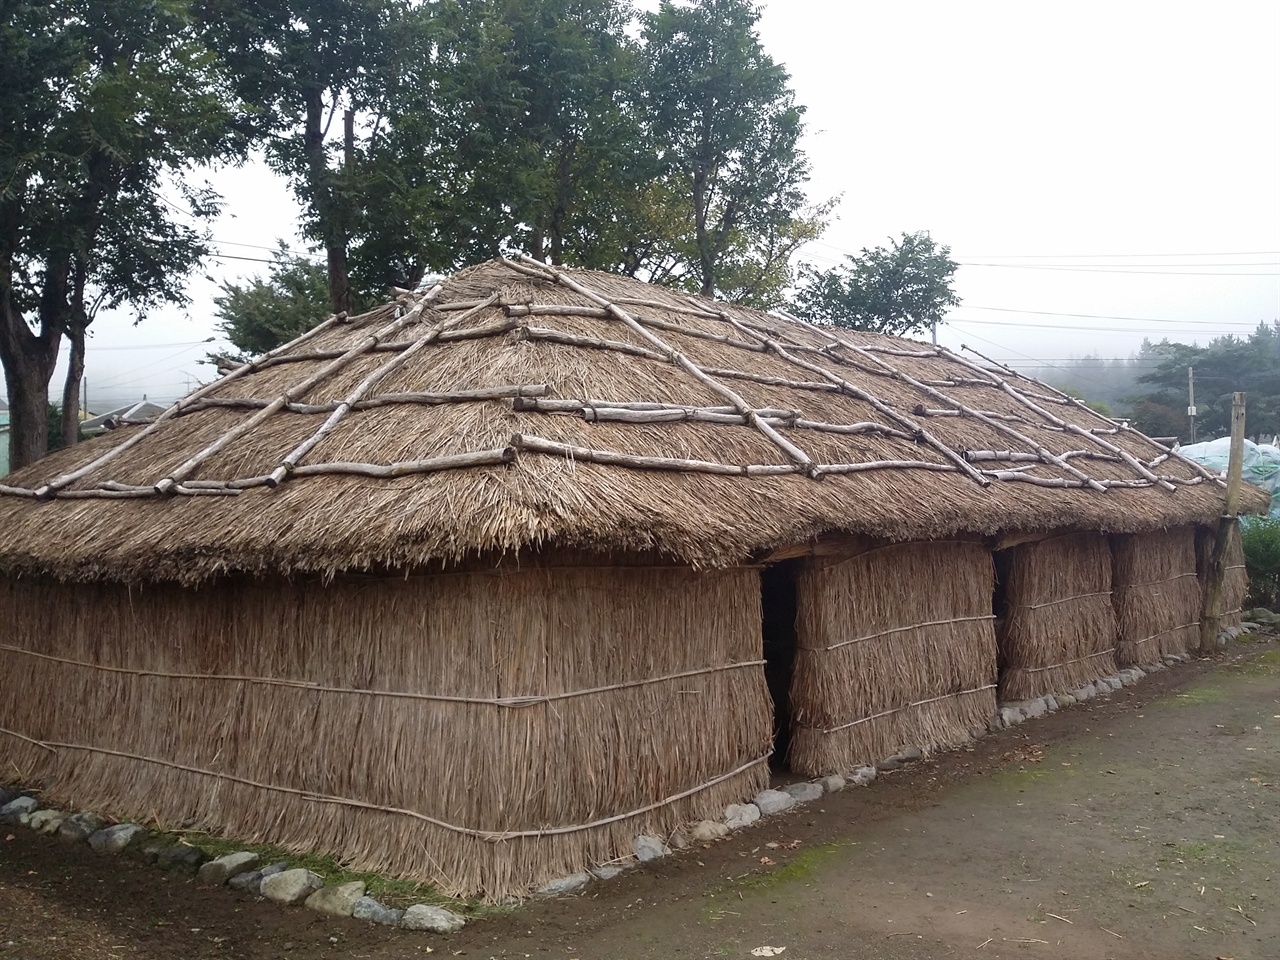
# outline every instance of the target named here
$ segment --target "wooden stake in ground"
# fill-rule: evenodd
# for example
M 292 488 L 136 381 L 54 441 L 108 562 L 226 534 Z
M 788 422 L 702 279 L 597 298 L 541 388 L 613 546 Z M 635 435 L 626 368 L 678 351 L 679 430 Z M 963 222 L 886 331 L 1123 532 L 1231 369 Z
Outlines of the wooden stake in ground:
M 1241 482 L 1245 417 L 1245 394 L 1237 391 L 1233 396 L 1229 461 L 1227 475 L 1227 485 L 1224 514 L 1220 519 L 1206 577 L 1201 625 L 1200 653 L 1209 653 L 1216 649 L 1221 620 L 1226 551 L 1237 522 L 1238 501 Z

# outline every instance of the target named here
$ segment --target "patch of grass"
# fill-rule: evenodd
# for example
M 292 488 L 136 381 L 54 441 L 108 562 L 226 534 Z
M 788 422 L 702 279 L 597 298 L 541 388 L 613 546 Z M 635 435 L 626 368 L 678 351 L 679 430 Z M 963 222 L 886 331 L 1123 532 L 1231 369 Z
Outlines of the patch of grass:
M 829 859 L 840 850 L 842 845 L 833 843 L 813 847 L 798 853 L 788 862 L 777 869 L 765 873 L 744 878 L 735 882 L 734 886 L 747 889 L 767 889 L 813 877 L 820 865 Z
M 1242 860 L 1248 859 L 1249 852 L 1244 845 L 1233 841 L 1216 840 L 1212 841 L 1188 841 L 1165 847 L 1156 858 L 1163 865 L 1192 867 L 1209 875 L 1237 872 Z
M 1223 688 L 1215 684 L 1203 684 L 1177 694 L 1162 701 L 1165 705 L 1180 706 L 1196 706 L 1227 701 L 1227 694 Z
M 1266 677 L 1280 674 L 1280 650 L 1270 650 L 1238 665 L 1239 672 L 1248 677 Z

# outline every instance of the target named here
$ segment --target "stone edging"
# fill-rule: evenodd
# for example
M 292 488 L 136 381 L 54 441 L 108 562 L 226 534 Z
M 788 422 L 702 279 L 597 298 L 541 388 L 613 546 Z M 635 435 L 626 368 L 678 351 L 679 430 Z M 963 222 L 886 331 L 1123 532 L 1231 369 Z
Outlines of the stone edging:
M 328 884 L 318 875 L 304 868 L 291 868 L 284 862 L 259 867 L 260 854 L 247 850 L 212 858 L 206 850 L 183 842 L 169 843 L 136 823 L 109 824 L 106 819 L 92 812 L 69 813 L 52 808 L 41 808 L 39 801 L 31 794 L 0 790 L 0 823 L 25 826 L 68 843 L 85 843 L 101 855 L 119 855 L 128 852 L 165 870 L 193 875 L 199 883 L 215 886 L 224 885 L 286 905 L 301 904 L 316 911 L 338 917 L 351 917 L 403 929 L 448 933 L 455 932 L 465 926 L 465 918 L 448 909 L 433 904 L 415 904 L 404 910 L 385 906 L 367 894 L 363 880 Z

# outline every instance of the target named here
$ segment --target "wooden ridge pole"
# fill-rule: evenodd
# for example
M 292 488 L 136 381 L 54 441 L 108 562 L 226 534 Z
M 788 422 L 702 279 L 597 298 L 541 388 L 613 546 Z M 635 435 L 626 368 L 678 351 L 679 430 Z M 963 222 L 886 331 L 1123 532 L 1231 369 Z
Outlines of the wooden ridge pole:
M 1226 553 L 1232 536 L 1236 535 L 1239 494 L 1242 480 L 1243 447 L 1246 406 L 1244 392 L 1234 392 L 1232 400 L 1230 448 L 1224 511 L 1219 520 L 1213 549 L 1206 574 L 1201 621 L 1200 652 L 1206 654 L 1215 651 L 1221 627 Z

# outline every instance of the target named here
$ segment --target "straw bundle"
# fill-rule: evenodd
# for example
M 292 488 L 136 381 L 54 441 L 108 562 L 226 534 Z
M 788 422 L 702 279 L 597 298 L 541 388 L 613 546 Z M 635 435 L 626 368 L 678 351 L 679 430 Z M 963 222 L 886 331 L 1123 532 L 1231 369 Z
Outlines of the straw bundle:
M 333 853 L 354 867 L 431 880 L 448 893 L 498 898 L 628 853 L 638 832 L 666 833 L 688 819 L 719 816 L 725 804 L 753 794 L 767 782 L 771 713 L 759 658 L 760 606 L 757 572 L 743 569 L 698 574 L 685 568 L 557 568 L 332 582 L 224 581 L 210 588 L 89 586 L 0 579 L 0 603 L 8 624 L 0 656 L 7 692 L 0 700 L 0 727 L 6 766 L 58 797 L 124 817 L 187 821 L 241 838 Z M 505 836 L 543 829 L 564 831 L 544 836 Z
M 798 578 L 797 652 L 791 698 L 795 726 L 788 761 L 792 770 L 812 775 L 840 772 L 877 762 L 907 746 L 918 746 L 927 753 L 966 741 L 972 727 L 983 725 L 995 712 L 996 649 L 991 612 L 993 576 L 990 552 L 978 542 L 954 541 L 890 545 L 874 548 L 830 567 L 814 562 Z
M 1115 651 L 1118 624 L 1112 602 L 1112 560 L 1107 537 L 1096 533 L 1076 533 L 1020 545 L 1010 549 L 1004 616 L 997 631 L 1002 667 L 999 689 L 1001 700 L 1023 700 L 1072 689 L 1116 672 Z
M 1195 527 L 1181 527 L 1161 532 L 1132 535 L 1118 535 L 1113 538 L 1113 594 L 1119 629 L 1117 664 L 1123 667 L 1155 662 L 1165 655 L 1188 652 L 1198 646 L 1202 598 L 1200 581 L 1197 572 Z

